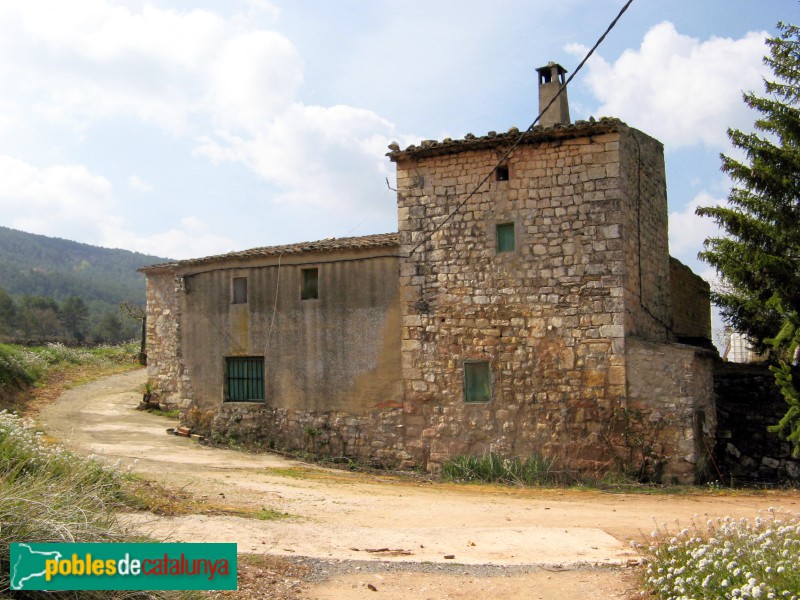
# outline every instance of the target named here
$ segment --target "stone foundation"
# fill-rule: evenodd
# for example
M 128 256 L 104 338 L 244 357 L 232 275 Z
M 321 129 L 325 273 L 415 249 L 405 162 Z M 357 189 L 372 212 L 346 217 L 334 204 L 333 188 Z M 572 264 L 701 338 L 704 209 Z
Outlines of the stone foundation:
M 308 454 L 319 458 L 344 459 L 386 468 L 414 468 L 419 466 L 404 449 L 405 436 L 402 410 L 396 407 L 377 410 L 366 416 L 357 416 L 341 412 L 315 412 L 284 408 L 272 408 L 260 403 L 225 403 L 217 410 L 190 409 L 182 413 L 181 421 L 203 434 L 213 442 L 238 444 L 246 446 L 273 449 L 299 454 Z

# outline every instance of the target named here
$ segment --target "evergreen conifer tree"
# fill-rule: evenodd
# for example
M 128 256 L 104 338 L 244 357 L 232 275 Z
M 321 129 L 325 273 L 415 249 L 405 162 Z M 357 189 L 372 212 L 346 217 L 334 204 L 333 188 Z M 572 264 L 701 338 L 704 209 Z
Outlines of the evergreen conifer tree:
M 745 103 L 761 115 L 755 122 L 756 133 L 746 133 L 733 129 L 728 132 L 734 146 L 744 152 L 744 162 L 722 155 L 722 168 L 735 182 L 726 207 L 699 208 L 698 214 L 713 218 L 728 235 L 707 239 L 700 257 L 715 267 L 723 281 L 723 286 L 713 293 L 713 299 L 720 307 L 726 321 L 760 347 L 771 346 L 777 365 L 771 366 L 777 385 L 789 407 L 780 422 L 768 428 L 793 444 L 793 457 L 800 457 L 800 393 L 794 380 L 800 342 L 800 27 L 778 23 L 779 36 L 767 39 L 770 54 L 763 59 L 773 72 L 774 78 L 765 81 L 766 97 L 751 93 L 743 95 Z
M 735 182 L 726 206 L 699 208 L 698 214 L 713 218 L 727 234 L 723 237 L 708 238 L 700 257 L 716 268 L 722 279 L 722 286 L 713 292 L 712 298 L 719 307 L 726 322 L 747 335 L 751 342 L 761 346 L 780 329 L 783 318 L 770 300 L 776 298 L 787 312 L 800 314 L 800 27 L 778 23 L 778 36 L 767 39 L 769 53 L 764 60 L 775 76 L 765 81 L 766 94 L 762 96 L 751 93 L 744 94 L 744 103 L 759 113 L 753 134 L 731 129 L 728 133 L 733 146 L 745 153 L 742 161 L 722 155 L 722 169 Z

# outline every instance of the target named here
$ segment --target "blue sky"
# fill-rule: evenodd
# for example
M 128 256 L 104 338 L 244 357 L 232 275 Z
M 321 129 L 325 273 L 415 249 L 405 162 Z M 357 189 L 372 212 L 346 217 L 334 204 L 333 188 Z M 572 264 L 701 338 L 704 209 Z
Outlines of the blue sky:
M 110 247 L 118 247 L 174 258 L 186 258 L 258 246 L 396 230 L 395 198 L 384 182 L 395 171 L 384 155 L 391 140 L 404 144 L 526 126 L 537 116 L 535 68 L 555 59 L 571 71 L 625 2 L 621 0 L 408 0 L 402 3 L 379 0 L 149 0 L 4 0 L 0 5 L 0 53 L 0 225 Z M 712 224 L 692 215 L 697 204 L 723 201 L 729 184 L 719 170 L 719 153 L 730 151 L 725 134 L 727 126 L 750 128 L 753 118 L 741 102 L 741 90 L 762 90 L 764 36 L 775 32 L 776 21 L 800 22 L 800 5 L 794 0 L 636 0 L 595 56 L 568 89 L 573 120 L 613 115 L 663 141 L 666 151 L 673 254 L 710 278 L 711 273 L 694 259 Z

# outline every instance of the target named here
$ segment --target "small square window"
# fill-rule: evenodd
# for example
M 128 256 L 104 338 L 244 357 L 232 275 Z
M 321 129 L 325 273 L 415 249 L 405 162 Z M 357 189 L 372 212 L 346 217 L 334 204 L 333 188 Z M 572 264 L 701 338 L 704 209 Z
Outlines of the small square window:
M 495 169 L 496 181 L 508 181 L 510 176 L 509 169 L 508 165 L 500 165 Z
M 232 281 L 232 297 L 233 295 L 232 304 L 242 304 L 247 303 L 247 277 L 235 277 Z
M 480 402 L 488 402 L 492 399 L 491 380 L 491 374 L 489 362 L 485 361 L 475 361 L 463 363 L 464 373 L 464 396 L 465 402 L 471 403 Z
M 264 357 L 226 357 L 225 401 L 232 402 L 261 401 L 265 400 L 264 387 Z
M 515 249 L 515 230 L 514 223 L 504 223 L 496 225 L 496 244 L 497 252 L 513 252 Z
M 302 279 L 301 298 L 302 300 L 313 299 L 318 299 L 318 268 L 302 269 Z

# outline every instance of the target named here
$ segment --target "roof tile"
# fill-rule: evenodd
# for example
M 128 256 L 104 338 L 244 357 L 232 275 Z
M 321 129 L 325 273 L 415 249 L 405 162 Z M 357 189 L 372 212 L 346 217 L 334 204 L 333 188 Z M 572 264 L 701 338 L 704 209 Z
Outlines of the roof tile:
M 568 138 L 600 134 L 627 128 L 626 124 L 619 119 L 604 117 L 599 120 L 591 119 L 587 121 L 581 120 L 569 125 L 558 124 L 551 127 L 536 126 L 532 130 L 521 133 L 518 128 L 513 127 L 503 134 L 491 131 L 486 135 L 480 137 L 468 132 L 463 139 L 457 140 L 445 137 L 441 142 L 434 140 L 422 140 L 419 146 L 411 145 L 404 150 L 400 149 L 398 144 L 394 141 L 389 147 L 390 151 L 386 155 L 394 162 L 407 157 L 423 157 L 457 153 L 470 150 L 504 145 L 509 146 L 519 141 L 524 144 L 541 142 L 561 138 Z
M 163 270 L 171 270 L 182 267 L 188 267 L 218 262 L 231 259 L 245 259 L 303 253 L 324 252 L 331 252 L 339 250 L 368 249 L 385 247 L 389 248 L 398 246 L 398 233 L 387 233 L 343 238 L 331 238 L 315 241 L 255 248 L 211 256 L 157 264 L 144 267 L 138 270 L 144 272 Z

